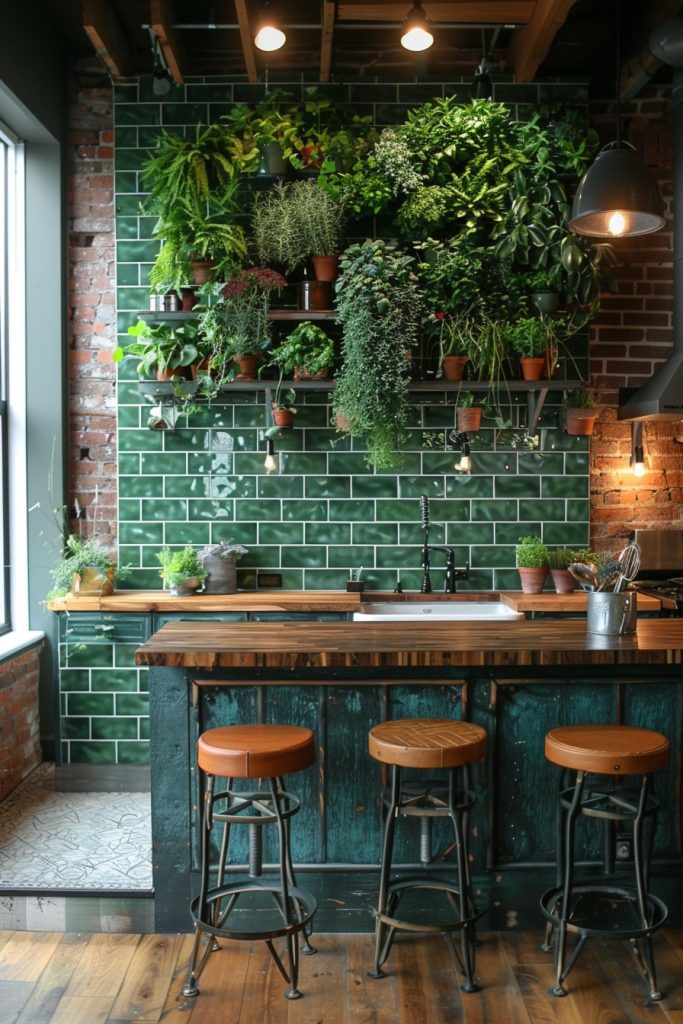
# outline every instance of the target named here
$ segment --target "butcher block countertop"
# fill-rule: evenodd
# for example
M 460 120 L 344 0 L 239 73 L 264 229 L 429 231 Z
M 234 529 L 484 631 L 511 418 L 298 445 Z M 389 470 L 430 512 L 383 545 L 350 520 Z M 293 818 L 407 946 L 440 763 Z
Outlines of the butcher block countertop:
M 351 593 L 333 590 L 308 591 L 278 590 L 241 591 L 225 595 L 198 594 L 184 597 L 172 595 L 164 590 L 140 591 L 117 590 L 111 596 L 89 595 L 69 595 L 52 600 L 48 606 L 52 611 L 85 612 L 232 612 L 351 612 L 361 610 L 362 604 L 369 601 L 419 601 L 494 600 L 498 598 L 514 610 L 527 613 L 538 612 L 553 614 L 586 612 L 587 593 L 579 591 L 564 595 L 548 592 L 532 595 L 517 591 L 493 592 L 474 592 L 462 591 L 454 595 L 441 593 L 421 594 L 412 592 L 400 594 L 380 592 Z M 638 605 L 640 611 L 657 612 L 660 608 L 659 599 L 639 594 Z
M 136 653 L 136 664 L 194 669 L 332 668 L 400 666 L 411 667 L 446 666 L 521 666 L 639 664 L 682 664 L 683 619 L 639 619 L 637 633 L 619 636 L 588 633 L 584 619 L 546 619 L 508 622 L 322 622 L 173 622 L 163 625 Z

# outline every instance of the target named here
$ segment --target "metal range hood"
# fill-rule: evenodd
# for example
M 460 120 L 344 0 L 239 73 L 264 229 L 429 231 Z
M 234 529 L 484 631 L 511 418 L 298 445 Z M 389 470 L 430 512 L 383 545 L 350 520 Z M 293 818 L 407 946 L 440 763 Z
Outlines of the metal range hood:
M 673 146 L 673 321 L 674 336 L 672 353 L 647 382 L 630 395 L 618 409 L 618 419 L 633 421 L 683 421 L 683 69 L 683 35 L 683 20 L 675 17 L 667 19 L 654 30 L 650 38 L 650 50 L 666 63 L 674 67 L 672 100 Z

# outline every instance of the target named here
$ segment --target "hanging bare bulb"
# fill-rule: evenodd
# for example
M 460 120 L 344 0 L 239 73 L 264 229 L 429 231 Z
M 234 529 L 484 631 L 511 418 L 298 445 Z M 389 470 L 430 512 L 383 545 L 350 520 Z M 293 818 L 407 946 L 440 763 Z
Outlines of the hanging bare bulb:
M 271 52 L 280 49 L 286 41 L 286 34 L 278 27 L 277 22 L 270 12 L 268 3 L 266 3 L 262 11 L 257 31 L 254 40 L 255 45 L 260 51 Z
M 274 443 L 272 439 L 268 438 L 266 442 L 266 456 L 264 462 L 264 468 L 269 476 L 270 475 L 278 471 L 278 460 L 274 448 Z
M 643 423 L 640 421 L 632 421 L 631 429 L 632 451 L 630 462 L 631 469 L 635 477 L 643 477 L 646 471 L 644 456 L 643 435 Z
M 401 37 L 401 44 L 405 49 L 415 52 L 423 51 L 432 46 L 434 39 L 429 27 L 429 20 L 418 0 L 414 0 L 413 8 L 409 12 L 405 20 L 403 31 Z

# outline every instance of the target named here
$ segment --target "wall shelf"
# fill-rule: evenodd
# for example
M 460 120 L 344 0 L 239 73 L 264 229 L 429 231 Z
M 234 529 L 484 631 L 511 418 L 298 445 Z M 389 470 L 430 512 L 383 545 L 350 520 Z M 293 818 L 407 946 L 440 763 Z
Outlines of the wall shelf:
M 271 309 L 268 314 L 268 319 L 274 321 L 298 321 L 302 320 L 323 321 L 334 321 L 336 317 L 336 310 L 309 310 L 290 308 Z M 149 322 L 164 321 L 175 322 L 196 319 L 197 315 L 194 311 L 140 310 L 135 313 L 140 318 Z

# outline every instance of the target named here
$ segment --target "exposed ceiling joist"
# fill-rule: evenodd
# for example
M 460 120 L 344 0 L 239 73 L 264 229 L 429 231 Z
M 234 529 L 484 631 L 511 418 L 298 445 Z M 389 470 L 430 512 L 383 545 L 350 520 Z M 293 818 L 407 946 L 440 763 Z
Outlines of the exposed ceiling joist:
M 329 81 L 331 71 L 336 5 L 335 0 L 323 0 L 322 23 L 321 46 L 320 81 L 325 82 Z
M 83 27 L 97 54 L 106 66 L 114 80 L 125 78 L 133 62 L 131 52 L 124 32 L 110 3 L 106 0 L 83 0 Z
M 496 25 L 500 24 L 513 25 L 525 25 L 532 19 L 538 0 L 480 0 L 476 3 L 469 0 L 426 0 L 422 5 L 429 19 L 434 23 L 475 24 Z M 402 3 L 395 0 L 382 0 L 372 3 L 365 3 L 358 0 L 343 0 L 338 5 L 338 21 L 369 21 L 401 23 L 410 7 L 408 2 Z
M 575 0 L 537 0 L 533 17 L 527 25 L 516 32 L 513 41 L 513 58 L 514 78 L 516 82 L 529 82 L 533 80 L 540 65 L 548 53 L 559 30 L 563 25 Z
M 241 41 L 248 81 L 254 83 L 258 81 L 258 74 L 253 43 L 253 36 L 248 14 L 246 0 L 235 0 L 235 7 L 238 20 Z
M 182 49 L 179 37 L 173 26 L 175 19 L 171 0 L 150 0 L 150 24 L 157 39 L 171 76 L 176 84 L 182 84 L 184 80 L 182 69 Z

